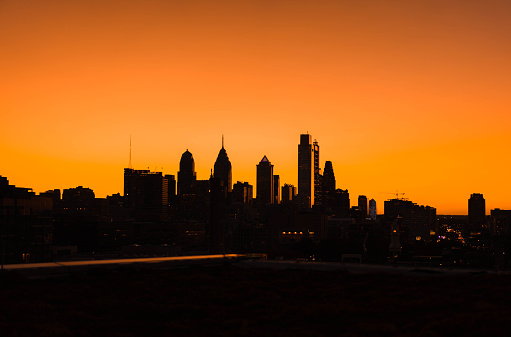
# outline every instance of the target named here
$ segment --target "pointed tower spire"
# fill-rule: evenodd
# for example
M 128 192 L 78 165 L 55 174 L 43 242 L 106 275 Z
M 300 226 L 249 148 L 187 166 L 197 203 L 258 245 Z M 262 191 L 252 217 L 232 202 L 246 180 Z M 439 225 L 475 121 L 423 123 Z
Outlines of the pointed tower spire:
M 128 168 L 132 169 L 131 158 L 131 133 L 130 135 L 130 144 L 129 159 L 129 163 Z
M 222 135 L 222 150 L 224 147 L 224 135 Z

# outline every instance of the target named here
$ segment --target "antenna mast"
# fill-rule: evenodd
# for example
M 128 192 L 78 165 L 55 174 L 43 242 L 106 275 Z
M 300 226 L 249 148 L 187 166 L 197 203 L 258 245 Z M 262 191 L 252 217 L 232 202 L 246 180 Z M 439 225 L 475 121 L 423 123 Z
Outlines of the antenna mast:
M 130 144 L 129 159 L 129 163 L 128 168 L 132 169 L 131 158 L 131 133 L 130 135 Z

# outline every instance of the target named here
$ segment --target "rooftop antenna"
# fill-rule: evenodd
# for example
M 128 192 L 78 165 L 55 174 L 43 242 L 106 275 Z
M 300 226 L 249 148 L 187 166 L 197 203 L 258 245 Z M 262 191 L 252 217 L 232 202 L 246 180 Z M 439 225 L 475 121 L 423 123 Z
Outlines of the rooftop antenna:
M 130 135 L 130 144 L 129 159 L 129 163 L 128 168 L 132 169 L 131 158 L 131 133 Z
M 222 148 L 224 148 L 224 135 L 222 135 Z

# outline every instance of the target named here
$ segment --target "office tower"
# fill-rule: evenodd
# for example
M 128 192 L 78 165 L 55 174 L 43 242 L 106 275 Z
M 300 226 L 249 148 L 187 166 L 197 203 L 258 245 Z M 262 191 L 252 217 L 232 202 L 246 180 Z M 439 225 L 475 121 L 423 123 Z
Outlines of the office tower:
M 228 193 L 232 192 L 232 170 L 231 163 L 226 152 L 224 148 L 224 139 L 222 135 L 222 147 L 217 157 L 216 161 L 214 165 L 214 172 L 213 176 L 221 181 L 224 187 Z
M 235 203 L 251 204 L 252 203 L 253 195 L 253 186 L 251 185 L 247 182 L 242 182 L 238 181 L 237 183 L 233 185 L 232 196 L 232 201 Z
M 163 204 L 165 205 L 174 204 L 176 200 L 176 183 L 175 176 L 173 175 L 165 175 L 163 178 L 162 192 L 163 194 Z
M 336 189 L 334 197 L 334 202 L 335 206 L 334 211 L 335 215 L 339 217 L 349 217 L 350 215 L 350 203 L 349 194 L 348 190 Z
M 486 227 L 485 199 L 484 199 L 483 195 L 478 193 L 473 193 L 468 201 L 468 218 L 469 230 L 472 232 L 476 232 Z
M 273 166 L 270 162 L 265 155 L 257 166 L 257 188 L 256 195 L 257 203 L 261 205 L 270 204 L 274 204 L 274 183 Z
M 146 221 L 144 220 L 153 221 L 160 220 L 163 210 L 163 177 L 161 172 L 151 172 L 148 170 L 136 170 L 129 168 L 124 168 L 124 203 L 129 215 L 133 217 L 137 220 Z
M 178 195 L 181 196 L 184 194 L 188 194 L 192 193 L 192 187 L 196 179 L 196 175 L 194 161 L 193 156 L 187 149 L 182 155 L 180 163 L 180 171 L 178 172 L 177 191 Z
M 370 201 L 369 199 L 369 215 L 370 217 L 373 221 L 376 220 L 377 214 L 376 202 L 375 199 L 371 199 Z
M 303 206 L 310 207 L 314 204 L 314 152 L 311 135 L 307 134 L 300 134 L 300 143 L 298 146 L 298 195 Z
M 316 139 L 313 143 L 314 166 L 314 205 L 318 205 L 322 204 L 322 195 L 321 191 L 322 185 L 322 181 L 321 183 L 322 178 L 320 165 L 319 158 L 319 145 Z
M 282 187 L 282 192 L 281 196 L 282 196 L 281 202 L 284 203 L 291 203 L 293 200 L 296 194 L 296 187 L 292 185 L 288 184 L 284 184 Z
M 336 184 L 335 177 L 331 161 L 325 161 L 325 167 L 323 172 L 321 188 L 321 194 L 322 204 L 329 209 L 333 209 L 335 206 L 335 196 Z
M 278 175 L 274 175 L 274 204 L 280 204 L 280 195 L 281 197 L 280 190 L 280 176 Z
M 367 217 L 368 211 L 368 204 L 367 197 L 363 195 L 359 195 L 358 200 L 358 207 L 363 217 Z

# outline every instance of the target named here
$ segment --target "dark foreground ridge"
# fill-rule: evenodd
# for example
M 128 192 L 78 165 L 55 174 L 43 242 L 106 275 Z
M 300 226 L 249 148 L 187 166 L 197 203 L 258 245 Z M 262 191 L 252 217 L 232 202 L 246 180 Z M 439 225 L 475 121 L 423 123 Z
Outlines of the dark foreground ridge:
M 240 268 L 244 264 L 227 263 L 207 266 L 196 265 L 171 268 L 141 268 L 131 265 L 115 269 L 93 268 L 86 271 L 74 271 L 56 278 L 29 279 L 18 271 L 5 271 L 0 274 L 0 330 L 4 336 L 194 336 L 200 335 L 217 336 L 461 336 L 507 335 L 510 328 L 511 275 L 489 273 L 429 275 L 399 274 L 381 272 L 355 273 L 339 270 L 329 271 L 319 270 L 260 268 Z

